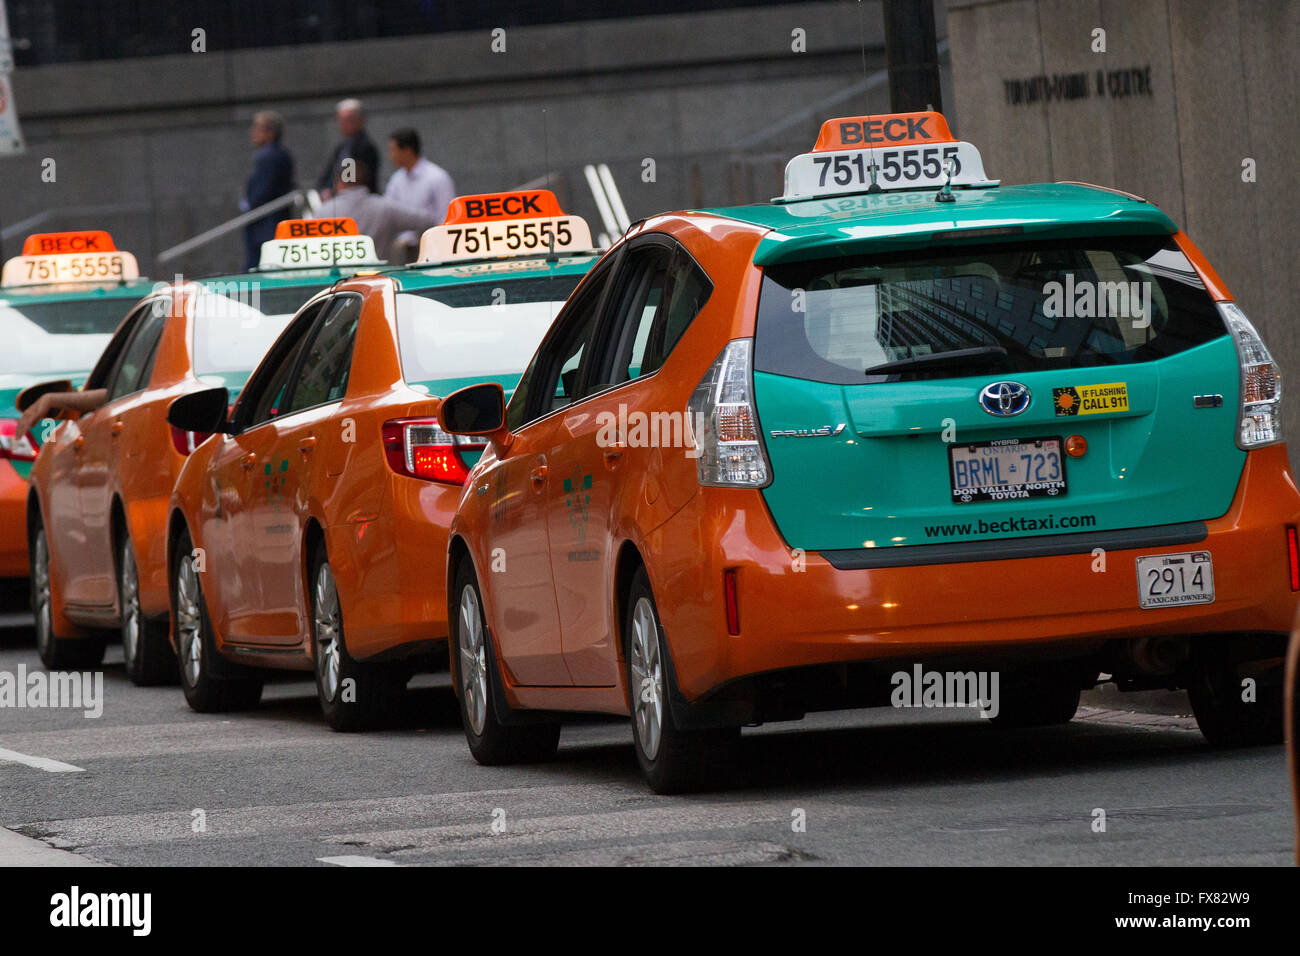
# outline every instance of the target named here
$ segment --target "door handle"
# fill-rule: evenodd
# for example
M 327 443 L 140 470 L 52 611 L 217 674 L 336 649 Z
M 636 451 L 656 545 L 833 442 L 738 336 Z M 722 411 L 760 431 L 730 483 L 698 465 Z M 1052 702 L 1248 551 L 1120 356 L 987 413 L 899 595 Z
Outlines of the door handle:
M 607 465 L 612 467 L 621 459 L 626 449 L 626 445 L 621 437 L 607 446 L 603 450 L 603 456 Z
M 249 452 L 241 457 L 239 460 L 240 465 L 246 470 L 250 470 L 254 465 L 256 463 L 257 457 L 255 453 Z
M 123 430 L 124 424 L 122 420 L 115 420 L 110 427 L 110 433 L 113 438 L 117 438 Z
M 79 434 L 73 441 L 73 446 L 76 451 L 80 451 L 83 449 L 85 442 L 84 434 Z
M 298 444 L 298 450 L 305 455 L 310 453 L 315 447 L 317 443 L 317 438 L 313 435 L 302 437 Z
M 529 473 L 529 478 L 535 489 L 539 489 L 545 483 L 548 473 L 548 466 L 543 459 L 531 469 Z

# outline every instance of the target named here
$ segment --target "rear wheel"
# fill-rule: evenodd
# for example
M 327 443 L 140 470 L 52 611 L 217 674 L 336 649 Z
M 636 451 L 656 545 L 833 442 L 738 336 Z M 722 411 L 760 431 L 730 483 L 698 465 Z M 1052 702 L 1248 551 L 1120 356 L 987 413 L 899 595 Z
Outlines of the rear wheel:
M 1250 691 L 1245 679 L 1252 676 L 1250 653 L 1245 644 L 1228 639 L 1194 644 L 1191 660 L 1192 673 L 1188 688 L 1189 698 L 1199 729 L 1212 746 L 1226 748 L 1280 743 L 1284 733 L 1283 692 L 1282 686 L 1257 679 Z
M 667 794 L 695 791 L 713 785 L 732 757 L 739 738 L 739 728 L 684 730 L 675 725 L 668 702 L 667 646 L 646 572 L 643 567 L 637 571 L 631 586 L 624 629 L 628 673 L 627 681 L 633 719 L 633 735 L 638 762 L 649 785 L 656 793 Z
M 32 541 L 30 553 L 31 569 L 31 607 L 34 615 L 38 655 L 48 670 L 62 670 L 98 667 L 102 663 L 106 644 L 105 638 L 98 634 L 83 638 L 60 638 L 54 632 L 53 616 L 52 585 L 48 539 L 43 524 L 38 523 Z
M 344 638 L 344 626 L 336 583 L 323 546 L 318 548 L 313 559 L 311 598 L 313 623 L 312 627 L 316 685 L 322 711 L 333 730 L 348 732 L 370 729 L 380 725 L 393 712 L 397 695 L 403 692 L 406 674 L 393 668 L 356 662 L 348 653 Z
M 175 681 L 177 663 L 169 645 L 166 622 L 149 621 L 142 612 L 139 599 L 139 580 L 133 545 L 129 536 L 124 534 L 118 557 L 118 592 L 121 611 L 121 636 L 127 676 L 136 685 L 144 686 L 168 683 Z
M 456 682 L 463 725 L 471 753 L 481 765 L 499 765 L 542 761 L 554 758 L 558 747 L 561 726 L 554 722 L 520 723 L 503 723 L 498 716 L 508 712 L 506 701 L 497 699 L 500 694 L 494 650 L 482 608 L 481 593 L 470 561 L 467 557 L 458 566 L 454 593 L 457 597 L 454 626 L 453 675 Z
M 259 703 L 262 691 L 262 681 L 254 676 L 218 677 L 215 672 L 220 665 L 212 634 L 212 627 L 198 572 L 191 554 L 192 544 L 188 534 L 184 534 L 177 547 L 173 577 L 173 612 L 175 620 L 180 680 L 188 705 L 197 712 L 219 712 L 253 708 Z

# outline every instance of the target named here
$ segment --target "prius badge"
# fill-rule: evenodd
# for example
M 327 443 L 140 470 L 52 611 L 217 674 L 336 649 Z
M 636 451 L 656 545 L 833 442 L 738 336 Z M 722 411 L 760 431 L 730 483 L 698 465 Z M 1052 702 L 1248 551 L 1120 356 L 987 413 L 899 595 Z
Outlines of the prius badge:
M 843 422 L 835 426 L 825 426 L 810 429 L 806 428 L 802 429 L 771 430 L 770 434 L 772 438 L 785 437 L 832 437 L 840 434 L 846 426 Z
M 1025 411 L 1029 407 L 1032 395 L 1028 387 L 1020 383 L 1008 381 L 999 381 L 984 387 L 979 394 L 979 401 L 983 409 L 989 414 L 1001 417 L 1015 416 Z

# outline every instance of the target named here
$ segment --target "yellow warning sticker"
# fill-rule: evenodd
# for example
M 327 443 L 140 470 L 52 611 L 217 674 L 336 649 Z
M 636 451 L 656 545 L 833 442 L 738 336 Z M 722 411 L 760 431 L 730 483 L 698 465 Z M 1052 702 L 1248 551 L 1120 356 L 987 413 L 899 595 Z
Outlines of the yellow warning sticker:
M 1129 410 L 1129 402 L 1126 382 L 1082 386 L 1075 386 L 1053 389 L 1054 409 L 1057 417 L 1107 413 L 1124 412 Z

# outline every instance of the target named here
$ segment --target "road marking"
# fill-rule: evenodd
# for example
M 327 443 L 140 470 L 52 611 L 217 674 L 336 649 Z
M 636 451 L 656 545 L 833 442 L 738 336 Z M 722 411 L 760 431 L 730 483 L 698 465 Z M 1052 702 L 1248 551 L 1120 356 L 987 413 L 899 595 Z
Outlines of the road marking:
M 401 865 L 393 861 L 366 856 L 352 855 L 336 856 L 317 858 L 317 862 L 348 867 L 395 867 Z
M 48 758 L 32 756 L 3 748 L 0 748 L 0 761 L 14 762 L 49 772 L 85 772 L 83 768 Z

